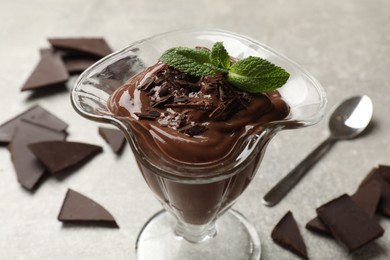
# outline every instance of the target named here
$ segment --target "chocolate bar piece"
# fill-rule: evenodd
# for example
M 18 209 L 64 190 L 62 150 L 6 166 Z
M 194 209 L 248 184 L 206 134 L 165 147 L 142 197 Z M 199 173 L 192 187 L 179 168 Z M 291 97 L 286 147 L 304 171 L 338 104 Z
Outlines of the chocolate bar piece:
M 1 125 L 0 126 L 0 143 L 4 143 L 6 144 L 10 142 L 14 133 L 14 131 L 17 125 L 21 120 L 29 122 L 37 125 L 43 127 L 53 130 L 58 131 L 65 131 L 68 126 L 66 123 L 39 105 L 36 105 L 17 115 Z
M 284 216 L 278 223 L 273 230 L 271 234 L 272 239 L 278 244 L 282 247 L 290 251 L 304 259 L 308 259 L 307 250 L 303 238 L 300 233 L 298 226 L 295 220 L 291 211 L 288 211 Z
M 86 223 L 106 226 L 110 227 L 119 228 L 115 220 L 111 214 L 104 208 L 96 202 L 85 196 L 73 190 L 68 189 L 60 211 L 58 216 L 58 220 L 63 222 L 78 223 Z
M 352 200 L 367 213 L 370 217 L 374 216 L 380 199 L 382 190 L 381 189 L 381 184 L 376 180 L 372 180 L 366 185 L 359 188 L 351 197 Z M 331 232 L 318 217 L 311 220 L 306 224 L 306 228 L 312 231 L 331 236 Z
M 38 142 L 27 145 L 32 152 L 45 166 L 51 173 L 56 173 L 71 167 L 79 164 L 85 162 L 94 156 L 102 151 L 102 147 L 90 144 L 83 143 L 77 142 L 55 141 L 46 141 L 42 142 Z
M 39 88 L 59 86 L 59 85 L 63 86 L 66 81 L 70 78 L 69 74 L 60 56 L 52 50 L 48 49 L 49 50 L 41 50 L 41 58 L 39 62 L 24 84 L 21 89 L 22 91 L 39 89 Z
M 65 66 L 69 74 L 77 74 L 82 72 L 98 61 L 96 59 L 80 58 L 73 58 L 71 59 L 63 59 L 64 63 Z
M 15 134 L 10 142 L 9 149 L 11 152 L 11 157 L 17 176 L 19 183 L 25 188 L 31 191 L 35 188 L 37 184 L 44 174 L 45 168 L 36 158 L 32 152 L 27 147 L 29 143 L 50 140 L 65 140 L 66 136 L 64 132 L 53 131 L 47 128 L 37 125 L 22 121 L 21 120 L 15 130 Z
M 366 185 L 373 179 L 377 180 L 381 184 L 382 192 L 380 201 L 378 207 L 379 211 L 383 214 L 390 217 L 390 182 L 386 181 L 387 176 L 388 178 L 387 168 L 383 166 L 379 166 L 381 167 L 374 168 L 365 178 L 362 182 L 361 181 L 360 187 Z
M 331 232 L 334 237 L 344 245 L 345 245 L 349 252 L 352 252 L 360 248 L 383 235 L 384 231 L 374 218 L 371 217 L 351 199 L 351 197 L 345 194 L 323 205 L 316 210 L 319 217 Z
M 121 152 L 124 146 L 126 140 L 122 132 L 116 129 L 107 128 L 101 127 L 99 127 L 98 132 L 99 130 L 99 133 L 110 146 L 115 153 L 118 154 Z
M 381 175 L 386 181 L 390 183 L 390 166 L 384 165 L 380 165 L 378 166 L 379 170 L 379 171 Z
M 73 53 L 78 56 L 91 57 L 100 59 L 112 53 L 112 50 L 107 43 L 103 38 L 49 38 L 48 40 L 53 47 L 57 50 L 65 51 L 69 53 Z

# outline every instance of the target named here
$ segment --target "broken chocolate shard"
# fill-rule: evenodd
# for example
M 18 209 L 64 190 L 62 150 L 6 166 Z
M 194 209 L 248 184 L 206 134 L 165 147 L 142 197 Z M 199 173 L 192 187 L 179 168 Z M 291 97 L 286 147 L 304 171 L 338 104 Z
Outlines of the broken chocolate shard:
M 390 183 L 385 180 L 384 175 L 386 176 L 385 170 L 384 169 L 382 165 L 382 169 L 377 167 L 371 170 L 370 172 L 364 179 L 361 183 L 359 187 L 366 185 L 372 180 L 374 179 L 381 183 L 381 188 L 382 192 L 378 208 L 381 213 L 389 217 L 390 217 Z
M 65 132 L 58 132 L 33 124 L 22 121 L 18 123 L 18 124 L 13 137 L 9 145 L 9 149 L 11 153 L 11 157 L 17 176 L 18 181 L 25 189 L 32 191 L 45 173 L 45 167 L 36 158 L 33 153 L 29 150 L 28 146 L 30 143 L 51 140 L 65 140 L 66 136 Z
M 295 220 L 291 211 L 288 211 L 284 216 L 277 224 L 274 228 L 271 234 L 273 241 L 282 247 L 288 250 L 304 259 L 308 259 L 307 250 L 302 236 L 300 232 L 297 224 Z
M 52 173 L 56 173 L 69 168 L 80 164 L 87 161 L 94 156 L 103 151 L 101 146 L 77 142 L 55 141 L 44 141 L 42 142 L 38 142 L 32 143 L 28 145 L 29 148 L 38 159 L 40 161 L 44 164 L 48 171 Z
M 122 132 L 116 129 L 101 127 L 99 127 L 98 130 L 99 133 L 103 138 L 110 146 L 114 153 L 118 154 L 123 150 L 126 139 Z
M 362 247 L 383 235 L 384 231 L 375 219 L 371 217 L 352 200 L 350 196 L 345 194 L 323 205 L 316 210 L 319 217 L 331 232 L 333 236 L 347 248 L 350 253 Z
M 103 207 L 99 204 L 91 199 L 73 190 L 68 189 L 58 216 L 58 220 L 62 222 L 89 224 L 101 225 L 110 227 L 119 228 L 115 220 L 111 214 Z
M 78 54 L 82 56 L 86 56 L 98 58 L 102 58 L 112 53 L 113 52 L 107 43 L 103 38 L 49 38 L 48 40 L 51 45 L 57 50 L 61 50 L 69 52 L 73 52 Z
M 65 131 L 68 126 L 65 122 L 42 107 L 38 105 L 36 105 L 15 116 L 1 125 L 0 126 L 0 143 L 4 143 L 6 144 L 10 142 L 15 131 L 16 127 L 21 120 L 41 126 L 50 129 L 57 131 Z
M 39 62 L 22 87 L 20 91 L 32 90 L 49 87 L 53 87 L 57 86 L 62 85 L 69 79 L 69 74 L 61 58 L 58 54 L 51 50 L 41 51 L 41 57 Z
M 359 188 L 351 197 L 352 200 L 371 217 L 374 217 L 381 195 L 381 185 L 378 181 L 373 179 L 368 184 L 364 186 Z M 306 228 L 312 231 L 325 235 L 331 236 L 331 232 L 321 220 L 317 216 L 311 220 L 306 224 Z

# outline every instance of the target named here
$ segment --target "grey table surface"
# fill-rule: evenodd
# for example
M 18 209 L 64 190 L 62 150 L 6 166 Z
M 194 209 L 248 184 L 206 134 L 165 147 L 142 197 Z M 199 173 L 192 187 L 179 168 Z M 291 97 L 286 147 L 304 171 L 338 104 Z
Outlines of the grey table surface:
M 352 193 L 365 175 L 377 164 L 390 164 L 389 74 L 390 70 L 390 0 L 340 0 L 317 1 L 306 0 L 288 1 L 243 0 L 239 1 L 205 0 L 190 1 L 170 0 L 163 1 L 121 0 L 104 1 L 94 0 L 75 1 L 15 0 L 2 0 L 0 4 L 0 109 L 0 121 L 5 120 L 37 103 L 69 123 L 69 140 L 93 143 L 104 146 L 104 152 L 80 169 L 63 179 L 49 178 L 32 194 L 19 186 L 7 148 L 0 148 L 0 259 L 134 259 L 134 245 L 139 231 L 147 219 L 161 207 L 143 181 L 128 146 L 120 157 L 115 156 L 97 132 L 98 125 L 81 117 L 74 112 L 69 101 L 69 91 L 75 79 L 69 81 L 68 90 L 37 96 L 29 92 L 20 93 L 20 88 L 39 60 L 39 48 L 48 47 L 47 37 L 103 36 L 116 51 L 134 41 L 165 31 L 182 28 L 218 28 L 232 31 L 251 37 L 272 47 L 303 66 L 321 82 L 328 96 L 327 116 L 317 125 L 300 130 L 280 132 L 270 143 L 263 162 L 255 179 L 234 207 L 245 215 L 254 225 L 262 240 L 262 259 L 296 259 L 294 255 L 273 243 L 270 237 L 271 230 L 280 218 L 289 210 L 293 212 L 306 242 L 311 259 L 390 259 L 390 218 L 378 217 L 386 232 L 382 238 L 353 254 L 349 254 L 336 241 L 315 235 L 304 228 L 305 223 L 315 215 L 315 207 L 343 193 Z M 325 156 L 281 203 L 271 209 L 260 203 L 264 193 L 303 158 L 321 141 L 328 136 L 327 117 L 332 108 L 343 99 L 358 94 L 367 94 L 372 98 L 374 105 L 374 119 L 369 131 L 358 139 L 340 142 Z M 56 219 L 65 194 L 69 187 L 92 198 L 108 209 L 117 220 L 120 229 L 85 227 L 65 227 Z

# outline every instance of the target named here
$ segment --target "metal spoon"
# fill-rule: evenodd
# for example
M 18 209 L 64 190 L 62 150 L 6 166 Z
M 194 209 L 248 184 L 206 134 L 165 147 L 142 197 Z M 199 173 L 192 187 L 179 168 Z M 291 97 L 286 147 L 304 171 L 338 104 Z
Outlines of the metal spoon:
M 337 107 L 330 117 L 329 122 L 330 136 L 324 141 L 295 168 L 273 187 L 263 198 L 263 203 L 268 206 L 272 206 L 278 203 L 319 159 L 329 150 L 336 141 L 344 139 L 350 139 L 355 137 L 361 133 L 367 126 L 372 118 L 373 106 L 371 99 L 368 96 L 364 95 L 350 98 L 346 100 Z

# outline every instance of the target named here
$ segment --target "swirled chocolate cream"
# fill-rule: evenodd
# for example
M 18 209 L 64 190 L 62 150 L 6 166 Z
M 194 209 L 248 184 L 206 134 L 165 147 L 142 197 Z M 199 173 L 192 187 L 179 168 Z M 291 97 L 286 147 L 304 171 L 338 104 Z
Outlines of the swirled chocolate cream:
M 265 92 L 251 93 L 247 91 L 241 90 L 231 83 L 231 78 L 228 73 L 214 73 L 210 75 L 195 76 L 160 61 L 154 65 L 134 76 L 111 96 L 108 103 L 108 108 L 114 115 L 127 118 L 129 122 L 133 127 L 135 134 L 140 133 L 138 140 L 145 149 L 156 149 L 165 160 L 189 164 L 201 164 L 217 162 L 227 158 L 236 156 L 241 152 L 237 148 L 254 129 L 271 121 L 284 119 L 289 113 L 289 106 L 283 100 L 277 90 L 273 90 Z M 229 57 L 232 67 L 237 63 Z M 204 49 L 193 49 L 203 51 Z

